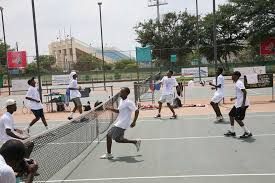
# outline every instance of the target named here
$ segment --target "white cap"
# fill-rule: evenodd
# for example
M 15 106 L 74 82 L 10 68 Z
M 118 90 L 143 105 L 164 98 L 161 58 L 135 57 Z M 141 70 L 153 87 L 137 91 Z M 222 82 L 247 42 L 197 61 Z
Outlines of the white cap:
M 16 104 L 16 101 L 13 99 L 8 99 L 5 104 L 5 108 L 6 107 Z

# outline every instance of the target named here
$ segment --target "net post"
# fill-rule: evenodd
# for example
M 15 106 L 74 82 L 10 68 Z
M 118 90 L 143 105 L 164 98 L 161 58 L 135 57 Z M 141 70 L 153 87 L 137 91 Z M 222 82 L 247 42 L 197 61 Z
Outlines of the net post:
M 273 85 L 274 76 L 272 74 L 272 98 L 271 102 L 275 102 L 274 99 L 274 83 Z
M 183 78 L 184 92 L 184 99 L 183 104 L 185 105 L 186 96 L 186 92 L 185 81 L 185 76 L 183 74 Z
M 100 136 L 99 131 L 99 125 L 97 117 L 96 120 L 96 132 L 98 143 L 99 145 L 100 141 L 100 137 L 98 136 Z
M 109 86 L 111 87 L 111 97 L 113 97 L 113 86 Z

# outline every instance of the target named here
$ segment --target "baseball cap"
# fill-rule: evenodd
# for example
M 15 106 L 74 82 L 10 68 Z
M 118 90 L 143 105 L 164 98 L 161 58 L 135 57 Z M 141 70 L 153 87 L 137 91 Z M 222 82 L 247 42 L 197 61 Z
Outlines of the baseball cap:
M 7 101 L 6 99 L 5 106 L 6 107 L 16 104 L 16 101 L 13 99 L 8 99 Z

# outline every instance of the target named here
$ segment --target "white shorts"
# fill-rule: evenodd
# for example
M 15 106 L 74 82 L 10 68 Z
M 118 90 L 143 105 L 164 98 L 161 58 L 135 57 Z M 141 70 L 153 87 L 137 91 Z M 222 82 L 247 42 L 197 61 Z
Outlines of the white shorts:
M 218 103 L 222 100 L 223 100 L 224 96 L 220 94 L 215 93 L 211 100 L 211 102 Z
M 159 98 L 159 102 L 163 103 L 167 102 L 166 103 L 172 104 L 173 102 L 173 94 L 169 94 L 171 95 L 161 95 L 160 100 Z

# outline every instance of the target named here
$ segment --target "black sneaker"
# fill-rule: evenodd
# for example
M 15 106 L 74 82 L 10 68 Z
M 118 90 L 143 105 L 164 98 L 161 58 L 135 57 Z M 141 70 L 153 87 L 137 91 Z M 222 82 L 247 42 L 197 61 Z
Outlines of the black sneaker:
M 153 118 L 161 118 L 161 116 L 162 115 L 158 114 Z
M 235 137 L 236 135 L 236 133 L 234 132 L 232 132 L 228 130 L 228 132 L 224 134 L 225 136 L 230 137 L 230 136 Z
M 239 137 L 242 138 L 248 138 L 252 136 L 252 133 L 248 133 L 246 132 L 241 136 Z

